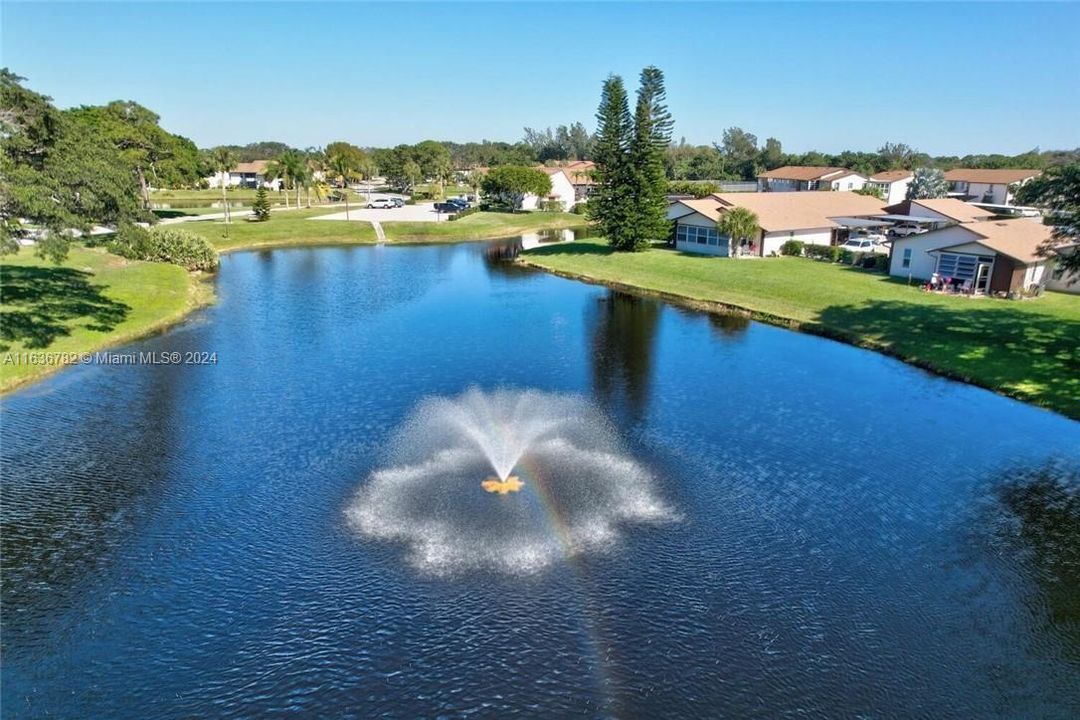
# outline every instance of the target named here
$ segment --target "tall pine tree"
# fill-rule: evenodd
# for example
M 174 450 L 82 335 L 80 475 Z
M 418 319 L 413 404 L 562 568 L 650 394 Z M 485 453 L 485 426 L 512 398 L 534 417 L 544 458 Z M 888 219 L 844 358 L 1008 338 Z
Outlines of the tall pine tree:
M 597 117 L 598 125 L 594 157 L 596 164 L 594 175 L 595 189 L 587 204 L 589 218 L 616 249 L 622 249 L 631 235 L 634 211 L 628 154 L 632 135 L 632 119 L 629 111 L 628 98 L 622 78 L 612 74 L 604 82 Z
M 667 183 L 665 169 L 665 152 L 671 141 L 673 120 L 665 104 L 666 96 L 663 74 L 658 68 L 650 66 L 641 71 L 632 138 L 628 149 L 633 216 L 629 235 L 623 238 L 619 249 L 630 250 L 644 249 L 650 241 L 666 238 L 670 225 L 666 219 L 667 203 Z

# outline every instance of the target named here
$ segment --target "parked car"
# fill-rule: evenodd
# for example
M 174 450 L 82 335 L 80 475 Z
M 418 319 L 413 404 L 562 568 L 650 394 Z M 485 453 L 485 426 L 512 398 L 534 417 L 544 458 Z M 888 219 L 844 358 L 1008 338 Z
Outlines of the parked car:
M 847 241 L 840 245 L 841 249 L 853 252 L 872 253 L 882 253 L 886 251 L 882 244 L 882 240 L 869 237 L 852 236 Z
M 406 203 L 403 198 L 395 197 L 390 199 L 393 204 L 395 208 L 399 208 L 404 207 Z
M 451 214 L 459 212 L 463 209 L 460 205 L 448 201 L 446 202 L 436 203 L 434 206 L 436 212 L 447 214 Z
M 890 228 L 890 234 L 896 237 L 908 237 L 912 235 L 922 234 L 928 232 L 927 228 L 911 223 L 900 223 Z
M 450 198 L 445 202 L 457 205 L 462 209 L 470 207 L 469 201 L 464 198 L 456 197 L 458 198 Z
M 389 209 L 395 207 L 394 203 L 391 199 L 383 198 L 375 199 L 368 203 L 367 208 L 370 209 Z

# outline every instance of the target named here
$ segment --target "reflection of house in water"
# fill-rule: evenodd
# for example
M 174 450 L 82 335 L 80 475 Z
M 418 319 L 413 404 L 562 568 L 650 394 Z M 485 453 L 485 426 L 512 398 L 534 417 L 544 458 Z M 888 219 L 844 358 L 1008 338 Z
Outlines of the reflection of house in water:
M 609 292 L 597 302 L 592 318 L 593 348 L 593 381 L 595 397 L 606 410 L 616 416 L 621 416 L 632 422 L 640 419 L 648 405 L 652 373 L 652 356 L 661 310 L 660 302 L 614 291 Z
M 542 245 L 563 242 L 571 242 L 577 239 L 576 231 L 572 229 L 567 228 L 563 229 L 551 229 L 523 234 L 520 239 L 521 249 L 528 250 Z

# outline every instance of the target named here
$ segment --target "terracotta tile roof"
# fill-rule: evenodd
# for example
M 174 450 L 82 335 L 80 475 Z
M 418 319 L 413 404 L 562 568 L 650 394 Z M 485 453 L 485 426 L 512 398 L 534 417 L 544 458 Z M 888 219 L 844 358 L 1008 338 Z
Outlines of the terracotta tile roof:
M 837 192 L 823 191 L 818 192 L 784 193 L 720 193 L 713 195 L 723 207 L 743 207 L 755 213 L 758 217 L 760 227 L 767 232 L 840 227 L 829 218 L 884 214 L 884 203 L 876 198 L 849 192 Z
M 885 182 L 890 183 L 905 180 L 913 177 L 913 172 L 909 170 L 893 170 L 880 172 L 870 176 L 869 180 L 876 182 Z
M 561 166 L 573 184 L 578 185 L 591 185 L 595 183 L 591 175 L 596 166 L 596 162 L 584 160 L 567 162 Z
M 1031 169 L 970 169 L 958 168 L 945 172 L 945 180 L 950 181 L 996 184 L 1007 184 L 1021 181 L 1041 175 L 1043 171 Z
M 266 160 L 258 160 L 256 161 L 239 163 L 229 172 L 236 173 L 242 173 L 265 174 L 266 169 L 270 162 Z
M 971 223 L 983 221 L 993 216 L 993 213 L 966 202 L 953 198 L 941 198 L 937 199 L 923 199 L 909 201 L 960 223 Z
M 834 167 L 800 166 L 786 166 L 766 171 L 758 175 L 759 178 L 803 181 L 816 180 L 841 173 L 848 174 L 854 172 L 844 168 Z

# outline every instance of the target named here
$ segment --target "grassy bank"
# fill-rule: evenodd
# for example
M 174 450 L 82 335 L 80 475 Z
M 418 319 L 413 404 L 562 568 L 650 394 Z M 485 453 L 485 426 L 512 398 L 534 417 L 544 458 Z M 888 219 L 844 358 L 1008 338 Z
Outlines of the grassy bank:
M 131 340 L 177 322 L 192 309 L 210 301 L 212 289 L 178 266 L 126 260 L 103 250 L 73 246 L 66 261 L 58 266 L 35 256 L 32 249 L 25 248 L 15 255 L 5 257 L 0 265 L 0 391 L 6 391 L 60 369 L 56 364 L 34 364 L 28 354 L 40 363 L 46 355 L 93 352 Z
M 267 222 L 255 222 L 242 218 L 237 218 L 228 225 L 226 238 L 226 225 L 220 221 L 195 221 L 182 224 L 183 228 L 202 235 L 220 252 L 251 248 L 361 244 L 370 244 L 376 241 L 375 231 L 370 223 L 347 221 L 312 221 L 311 218 L 340 211 L 344 208 L 320 208 L 275 212 Z
M 1031 301 L 1005 301 L 988 298 L 949 297 L 925 293 L 896 279 L 843 266 L 793 258 L 731 260 L 684 254 L 663 248 L 630 254 L 610 252 L 602 240 L 536 248 L 522 257 L 528 264 L 570 276 L 687 301 L 705 308 L 742 310 L 761 320 L 828 336 L 886 353 L 947 376 L 967 381 L 1080 420 L 1080 298 L 1055 292 Z
M 539 230 L 563 228 L 583 225 L 587 221 L 582 216 L 569 213 L 521 213 L 483 212 L 470 215 L 454 222 L 385 222 L 381 224 L 389 242 L 444 242 L 509 237 Z

